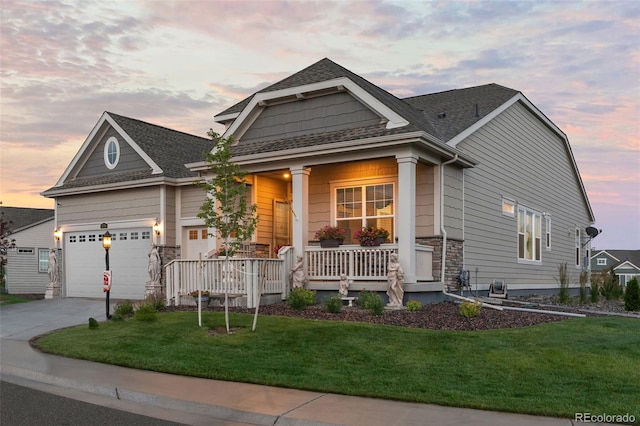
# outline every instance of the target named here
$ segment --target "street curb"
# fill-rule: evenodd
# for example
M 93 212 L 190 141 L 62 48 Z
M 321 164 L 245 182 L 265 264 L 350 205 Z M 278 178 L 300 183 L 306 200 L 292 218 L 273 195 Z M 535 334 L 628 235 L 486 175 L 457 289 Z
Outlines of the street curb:
M 0 376 L 11 376 L 53 386 L 70 389 L 110 398 L 154 406 L 177 411 L 182 411 L 232 422 L 267 426 L 280 425 L 305 425 L 297 420 L 282 418 L 278 416 L 257 413 L 232 409 L 220 406 L 198 403 L 182 400 L 167 398 L 156 395 L 133 391 L 124 388 L 106 387 L 81 382 L 31 370 L 4 365 L 0 365 Z M 318 425 L 317 421 L 308 424 Z

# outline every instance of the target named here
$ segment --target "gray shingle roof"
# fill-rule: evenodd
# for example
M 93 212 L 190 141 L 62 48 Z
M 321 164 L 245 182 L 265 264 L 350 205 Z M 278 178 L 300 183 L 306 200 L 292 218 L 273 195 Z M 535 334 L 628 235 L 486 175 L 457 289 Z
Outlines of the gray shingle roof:
M 627 261 L 631 262 L 634 266 L 640 267 L 640 250 L 624 250 L 613 249 L 609 250 L 601 250 L 606 252 L 610 255 L 614 257 L 620 261 L 611 267 L 615 267 Z
M 365 79 L 328 59 L 325 58 L 284 79 L 257 92 L 262 93 L 316 83 L 342 77 L 346 77 L 353 81 L 375 98 L 385 104 L 411 123 L 403 129 L 406 132 L 422 130 L 434 135 L 435 130 L 421 113 L 402 100 Z M 239 113 L 243 110 L 255 95 L 254 94 L 217 115 L 218 116 Z
M 50 209 L 28 208 L 16 207 L 0 206 L 0 214 L 4 222 L 11 222 L 9 226 L 10 231 L 14 232 L 18 230 L 41 222 L 50 219 L 54 219 L 54 210 Z
M 109 112 L 108 113 L 145 153 L 154 160 L 162 170 L 164 176 L 174 178 L 191 177 L 196 175 L 184 167 L 184 164 L 200 161 L 205 158 L 205 153 L 212 149 L 214 143 L 209 139 L 192 135 Z
M 485 85 L 462 89 L 458 89 L 407 98 L 403 100 L 416 109 L 423 111 L 425 117 L 431 124 L 436 132 L 435 136 L 439 137 L 441 140 L 448 141 L 483 118 L 517 94 L 518 91 L 495 84 Z M 445 116 L 439 119 L 439 115 Z
M 377 99 L 409 121 L 409 125 L 393 133 L 403 133 L 417 131 L 424 131 L 446 142 L 481 119 L 518 93 L 519 92 L 496 84 L 492 84 L 400 99 L 390 93 L 328 59 L 325 58 L 280 81 L 257 92 L 262 93 L 305 85 L 342 77 L 349 78 Z M 227 109 L 216 116 L 239 113 L 247 106 L 255 94 Z M 442 113 L 446 113 L 444 118 L 437 118 Z
M 139 120 L 108 112 L 107 113 L 123 130 L 162 170 L 161 174 L 152 174 L 151 168 L 143 170 L 109 173 L 104 175 L 83 177 L 65 181 L 63 185 L 51 188 L 44 192 L 45 197 L 50 191 L 141 180 L 156 177 L 181 178 L 198 176 L 183 165 L 204 160 L 206 154 L 213 146 L 211 139 L 204 138 L 152 124 Z

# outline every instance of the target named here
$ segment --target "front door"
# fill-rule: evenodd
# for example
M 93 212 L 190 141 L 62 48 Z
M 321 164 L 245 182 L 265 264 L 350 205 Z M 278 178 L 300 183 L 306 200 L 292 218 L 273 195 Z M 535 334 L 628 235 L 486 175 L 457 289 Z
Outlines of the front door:
M 273 233 L 274 239 L 273 243 L 275 247 L 286 245 L 291 245 L 291 208 L 288 202 L 281 200 L 274 200 L 274 231 Z
M 182 259 L 188 259 L 195 260 L 199 258 L 199 254 L 202 253 L 202 258 L 205 258 L 209 249 L 208 243 L 209 237 L 207 228 L 202 226 L 183 227 L 183 242 Z

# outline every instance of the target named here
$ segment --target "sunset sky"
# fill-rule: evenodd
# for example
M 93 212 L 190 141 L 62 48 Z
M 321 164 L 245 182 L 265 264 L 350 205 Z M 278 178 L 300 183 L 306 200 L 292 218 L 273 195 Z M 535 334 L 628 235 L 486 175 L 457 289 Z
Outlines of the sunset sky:
M 520 91 L 567 134 L 602 235 L 592 244 L 598 249 L 640 249 L 640 2 L 628 0 L 574 2 L 564 1 L 475 1 L 471 2 L 367 1 L 312 2 L 256 1 L 58 1 L 0 0 L 0 200 L 4 206 L 53 208 L 53 201 L 38 194 L 54 185 L 105 110 L 205 137 L 208 129 L 222 130 L 213 121 L 213 116 L 252 93 L 326 57 L 400 97 L 491 83 L 500 84 Z

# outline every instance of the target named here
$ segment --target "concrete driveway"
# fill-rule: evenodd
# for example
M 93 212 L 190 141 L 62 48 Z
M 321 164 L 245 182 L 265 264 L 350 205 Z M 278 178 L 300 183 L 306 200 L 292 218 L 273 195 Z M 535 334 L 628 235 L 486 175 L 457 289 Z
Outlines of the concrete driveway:
M 22 303 L 0 306 L 0 339 L 28 340 L 35 336 L 47 333 L 54 330 L 87 323 L 91 316 L 100 322 L 106 320 L 106 304 L 104 299 L 88 299 L 66 298 L 64 299 L 45 299 Z M 113 305 L 110 311 L 113 312 Z

